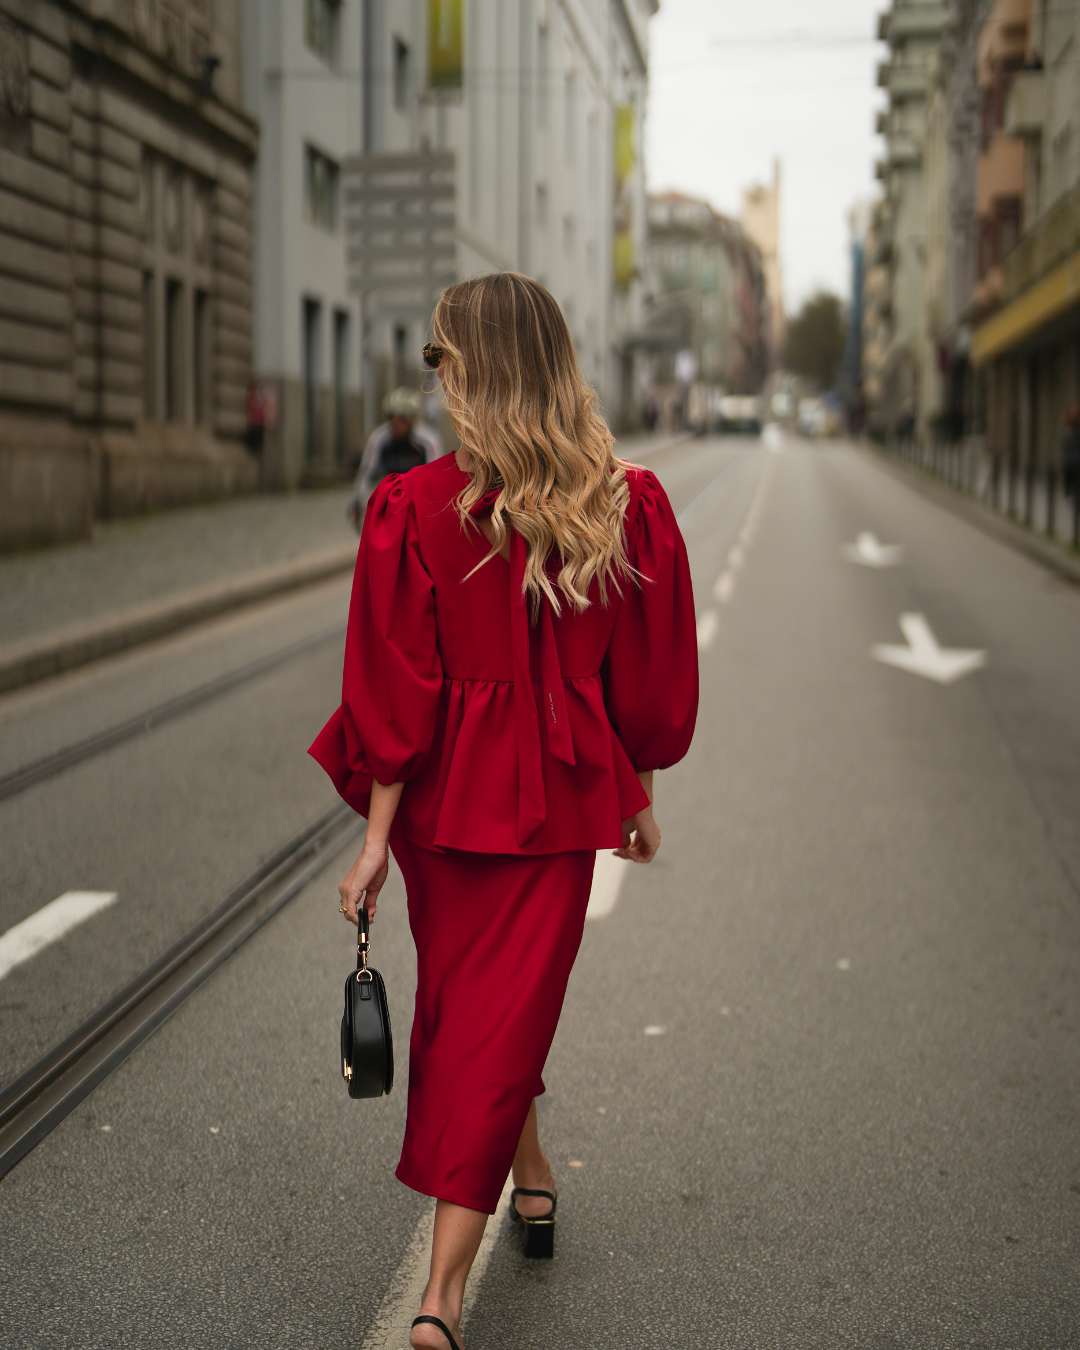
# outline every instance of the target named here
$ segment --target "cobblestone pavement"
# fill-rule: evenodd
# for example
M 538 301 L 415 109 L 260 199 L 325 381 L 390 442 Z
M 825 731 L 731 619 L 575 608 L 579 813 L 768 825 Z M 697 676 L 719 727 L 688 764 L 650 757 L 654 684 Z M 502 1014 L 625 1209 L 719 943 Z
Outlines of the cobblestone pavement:
M 35 550 L 0 558 L 0 643 L 58 628 L 334 547 L 355 537 L 344 515 L 351 488 L 342 487 L 294 494 L 259 496 L 98 523 L 89 542 Z

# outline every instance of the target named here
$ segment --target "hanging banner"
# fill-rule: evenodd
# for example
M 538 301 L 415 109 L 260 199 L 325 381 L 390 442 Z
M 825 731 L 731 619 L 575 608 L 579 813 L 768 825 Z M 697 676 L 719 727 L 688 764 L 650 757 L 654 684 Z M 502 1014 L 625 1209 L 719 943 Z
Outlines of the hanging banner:
M 428 87 L 433 91 L 448 91 L 461 90 L 463 86 L 463 20 L 464 0 L 428 0 Z
M 633 105 L 617 105 L 614 110 L 614 166 L 613 261 L 614 279 L 617 289 L 624 290 L 630 286 L 636 272 L 636 262 L 633 226 L 633 195 L 631 182 L 636 168 L 635 125 L 635 110 Z
M 615 171 L 618 182 L 623 183 L 632 176 L 636 165 L 636 157 L 634 141 L 634 107 L 630 105 L 616 105 L 615 110 Z

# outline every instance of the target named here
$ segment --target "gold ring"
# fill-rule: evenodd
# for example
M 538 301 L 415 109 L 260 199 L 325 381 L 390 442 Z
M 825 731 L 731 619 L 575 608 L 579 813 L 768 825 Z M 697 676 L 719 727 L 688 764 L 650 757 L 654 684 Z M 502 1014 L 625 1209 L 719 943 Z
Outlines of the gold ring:
M 343 904 L 339 906 L 339 912 L 344 916 L 347 912 L 345 907 Z

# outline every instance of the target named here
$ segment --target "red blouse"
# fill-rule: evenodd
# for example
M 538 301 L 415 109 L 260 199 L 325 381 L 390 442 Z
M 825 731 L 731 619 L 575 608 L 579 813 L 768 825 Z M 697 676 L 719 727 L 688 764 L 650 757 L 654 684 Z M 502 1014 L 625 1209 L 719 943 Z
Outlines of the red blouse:
M 511 534 L 511 563 L 497 555 L 473 572 L 491 548 L 480 530 L 463 529 L 454 501 L 469 480 L 451 455 L 382 481 L 369 502 L 358 553 L 345 650 L 342 703 L 309 750 L 348 804 L 366 816 L 373 782 L 406 781 L 393 829 L 418 845 L 494 853 L 533 854 L 622 846 L 621 822 L 648 804 L 635 772 L 667 767 L 687 754 L 699 700 L 694 600 L 685 546 L 666 495 L 651 471 L 628 469 L 631 497 L 625 519 L 627 556 L 641 578 L 622 581 L 622 593 L 579 614 L 566 604 L 557 618 L 546 600 L 534 625 L 521 591 L 526 549 L 519 535 Z

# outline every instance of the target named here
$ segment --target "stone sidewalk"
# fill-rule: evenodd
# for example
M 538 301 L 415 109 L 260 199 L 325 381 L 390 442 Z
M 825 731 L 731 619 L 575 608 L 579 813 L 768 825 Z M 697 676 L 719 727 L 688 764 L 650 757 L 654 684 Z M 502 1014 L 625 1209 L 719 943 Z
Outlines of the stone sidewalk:
M 344 515 L 351 489 L 337 488 L 298 494 L 257 496 L 96 524 L 91 541 L 0 557 L 0 643 L 6 644 L 216 583 L 355 542 L 356 537 Z
M 344 514 L 351 488 L 338 487 L 293 494 L 263 495 L 95 524 L 91 541 L 0 557 L 0 691 L 13 688 L 160 636 L 221 613 L 352 569 L 357 539 Z M 639 463 L 681 442 L 686 437 L 661 434 L 623 439 L 618 452 Z

